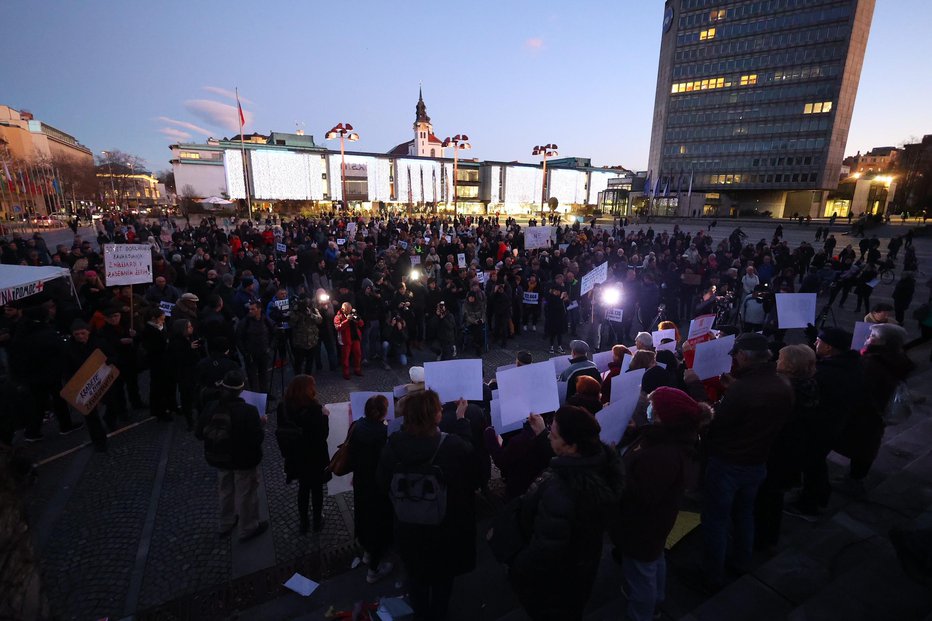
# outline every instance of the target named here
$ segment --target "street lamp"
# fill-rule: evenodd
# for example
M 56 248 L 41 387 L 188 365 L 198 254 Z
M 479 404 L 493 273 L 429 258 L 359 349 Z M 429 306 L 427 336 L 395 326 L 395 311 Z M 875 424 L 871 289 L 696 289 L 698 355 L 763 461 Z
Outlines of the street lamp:
M 460 149 L 467 150 L 471 149 L 471 144 L 467 142 L 469 140 L 467 135 L 463 135 L 457 134 L 451 138 L 447 136 L 442 143 L 442 148 L 447 148 L 452 146 L 454 150 L 454 176 L 452 185 L 454 202 L 454 219 L 457 215 L 458 211 L 457 190 L 456 186 L 458 174 L 458 152 Z
M 536 146 L 533 148 L 532 155 L 537 156 L 542 156 L 542 195 L 541 216 L 542 224 L 543 226 L 544 214 L 544 210 L 546 202 L 546 162 L 548 157 L 552 157 L 558 155 L 556 144 L 548 144 L 541 146 Z
M 339 123 L 326 133 L 325 139 L 330 140 L 339 137 L 340 141 L 341 165 L 342 197 L 343 195 L 344 206 L 348 208 L 348 202 L 346 188 L 345 161 L 345 139 L 354 142 L 359 140 L 359 135 L 353 131 L 353 126 L 349 123 Z

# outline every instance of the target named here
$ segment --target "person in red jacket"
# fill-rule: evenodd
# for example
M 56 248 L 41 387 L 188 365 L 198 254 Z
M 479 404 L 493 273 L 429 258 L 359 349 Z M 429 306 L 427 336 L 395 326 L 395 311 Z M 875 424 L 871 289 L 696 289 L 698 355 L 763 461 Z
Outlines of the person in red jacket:
M 349 369 L 351 355 L 353 363 L 354 371 L 357 376 L 362 376 L 361 369 L 361 360 L 362 356 L 361 343 L 362 330 L 365 322 L 357 315 L 355 310 L 349 302 L 344 302 L 334 317 L 334 326 L 337 332 L 338 340 L 341 346 L 341 358 L 344 379 L 350 379 Z

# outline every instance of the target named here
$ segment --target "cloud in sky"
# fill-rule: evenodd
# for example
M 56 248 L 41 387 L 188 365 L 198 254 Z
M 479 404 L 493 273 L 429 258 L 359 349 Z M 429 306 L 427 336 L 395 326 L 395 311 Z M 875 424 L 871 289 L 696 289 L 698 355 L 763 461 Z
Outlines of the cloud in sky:
M 203 90 L 229 99 L 232 101 L 236 101 L 236 93 L 233 91 L 219 87 L 213 86 L 203 86 Z M 246 104 L 252 104 L 253 102 L 244 97 L 240 96 L 241 103 Z
M 210 137 L 213 133 L 211 131 L 189 122 L 178 120 L 163 116 L 159 116 L 157 120 L 182 128 L 192 131 L 199 134 L 202 134 L 206 137 Z
M 544 47 L 544 40 L 539 37 L 532 37 L 525 40 L 524 45 L 525 49 L 535 53 L 540 52 Z
M 162 127 L 158 131 L 167 137 L 179 141 L 189 141 L 194 137 L 187 132 L 175 128 L 167 127 Z
M 236 106 L 214 101 L 201 99 L 187 100 L 184 105 L 188 112 L 210 125 L 235 132 L 239 132 L 239 125 L 238 114 Z M 244 109 L 244 114 L 247 125 L 251 123 L 253 116 L 251 112 Z

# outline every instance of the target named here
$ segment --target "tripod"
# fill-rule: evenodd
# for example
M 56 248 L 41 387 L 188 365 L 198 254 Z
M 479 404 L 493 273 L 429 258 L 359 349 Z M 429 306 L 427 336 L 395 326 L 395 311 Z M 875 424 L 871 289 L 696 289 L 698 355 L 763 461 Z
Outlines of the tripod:
M 816 321 L 816 327 L 821 330 L 824 326 L 828 318 L 831 317 L 832 322 L 833 326 L 837 327 L 837 321 L 833 310 L 830 303 L 824 306 L 819 315 Z
M 271 390 L 274 383 L 274 377 L 277 371 L 280 376 L 281 395 L 283 398 L 285 391 L 285 370 L 289 360 L 293 365 L 293 354 L 288 336 L 288 329 L 284 327 L 276 327 L 274 335 L 273 350 L 274 355 L 273 359 L 273 363 L 269 379 L 269 392 L 271 397 Z
M 657 309 L 657 314 L 652 320 L 650 324 L 645 326 L 642 322 L 642 326 L 648 331 L 653 331 L 661 322 L 666 321 L 666 304 L 660 304 Z

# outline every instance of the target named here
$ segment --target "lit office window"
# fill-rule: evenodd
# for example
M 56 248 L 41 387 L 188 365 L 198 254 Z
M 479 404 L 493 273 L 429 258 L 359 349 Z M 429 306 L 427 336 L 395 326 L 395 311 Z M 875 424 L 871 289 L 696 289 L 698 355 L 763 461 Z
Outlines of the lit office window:
M 804 109 L 804 114 L 819 114 L 832 112 L 833 102 L 829 101 L 827 102 L 818 102 L 805 104 Z
M 183 151 L 179 154 L 181 159 L 200 159 L 200 153 L 194 152 L 189 152 Z
M 714 9 L 710 12 L 709 19 L 712 22 L 721 21 L 725 19 L 727 13 L 726 9 Z
M 756 85 L 757 81 L 757 74 L 752 74 L 748 75 L 742 75 L 740 78 L 740 85 L 743 86 Z
M 699 37 L 700 41 L 711 40 L 715 38 L 716 34 L 716 28 L 708 28 L 710 29 L 700 31 Z

